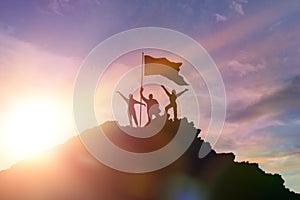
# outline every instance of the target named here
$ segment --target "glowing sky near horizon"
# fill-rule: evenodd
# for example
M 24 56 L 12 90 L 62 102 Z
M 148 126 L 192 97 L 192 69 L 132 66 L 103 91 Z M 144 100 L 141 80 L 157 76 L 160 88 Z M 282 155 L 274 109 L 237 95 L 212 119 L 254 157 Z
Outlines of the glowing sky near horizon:
M 205 47 L 218 66 L 224 80 L 228 103 L 227 116 L 223 132 L 215 148 L 219 152 L 235 152 L 238 161 L 246 160 L 259 163 L 260 167 L 269 172 L 282 174 L 285 181 L 285 185 L 295 191 L 300 192 L 300 100 L 300 5 L 298 0 L 277 1 L 269 0 L 263 1 L 229 0 L 219 1 L 215 0 L 165 1 L 131 1 L 127 4 L 122 1 L 82 0 L 30 0 L 26 1 L 0 1 L 0 86 L 1 90 L 0 107 L 0 169 L 4 169 L 16 162 L 22 155 L 14 156 L 8 147 L 9 130 L 16 132 L 23 130 L 6 127 L 22 126 L 20 116 L 13 117 L 18 103 L 26 115 L 28 105 L 33 106 L 40 102 L 43 108 L 36 106 L 36 110 L 45 110 L 32 115 L 58 115 L 47 119 L 60 130 L 53 129 L 52 146 L 62 143 L 75 134 L 72 112 L 72 100 L 73 86 L 80 64 L 90 51 L 100 42 L 114 34 L 128 29 L 147 26 L 164 27 L 183 32 L 196 40 Z M 48 132 L 48 127 L 40 126 L 40 133 Z M 65 119 L 64 126 L 60 126 L 61 119 Z

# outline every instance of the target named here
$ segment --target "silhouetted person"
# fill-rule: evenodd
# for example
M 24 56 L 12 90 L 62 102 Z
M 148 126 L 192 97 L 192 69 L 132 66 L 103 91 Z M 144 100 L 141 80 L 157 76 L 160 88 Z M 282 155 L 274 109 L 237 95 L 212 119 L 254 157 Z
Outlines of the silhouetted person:
M 168 110 L 171 108 L 173 108 L 174 117 L 174 121 L 175 120 L 179 119 L 177 117 L 177 106 L 176 99 L 180 96 L 185 92 L 189 90 L 187 89 L 186 89 L 177 94 L 175 90 L 173 89 L 171 94 L 165 87 L 166 86 L 161 85 L 161 86 L 164 90 L 168 96 L 169 98 L 170 103 L 165 107 L 165 112 L 168 116 Z
M 130 126 L 132 126 L 132 118 L 133 118 L 136 125 L 137 127 L 138 125 L 135 109 L 134 105 L 136 104 L 140 104 L 145 106 L 145 104 L 138 101 L 134 99 L 133 100 L 133 95 L 131 94 L 129 94 L 129 98 L 126 98 L 121 92 L 117 91 L 118 94 L 127 102 L 128 106 L 128 119 L 129 117 Z
M 149 94 L 148 99 L 143 95 L 143 89 L 141 86 L 140 93 L 142 100 L 146 103 L 147 107 L 147 111 L 148 121 L 146 124 L 147 125 L 151 122 L 153 114 L 154 115 L 156 116 L 154 117 L 158 117 L 159 113 L 160 113 L 159 104 L 157 100 L 153 98 L 153 94 Z

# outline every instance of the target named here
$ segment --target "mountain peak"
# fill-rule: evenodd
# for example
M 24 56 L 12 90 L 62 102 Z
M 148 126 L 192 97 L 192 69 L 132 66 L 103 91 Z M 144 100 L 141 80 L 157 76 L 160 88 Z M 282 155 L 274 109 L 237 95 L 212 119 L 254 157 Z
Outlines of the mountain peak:
M 121 200 L 142 199 L 217 199 L 300 199 L 300 195 L 290 191 L 284 187 L 284 181 L 279 174 L 266 174 L 256 163 L 240 162 L 234 162 L 235 155 L 231 153 L 217 153 L 212 149 L 206 157 L 199 159 L 198 154 L 202 144 L 210 145 L 196 135 L 201 131 L 185 119 L 175 121 L 168 121 L 156 135 L 145 138 L 139 138 L 129 135 L 124 132 L 129 129 L 135 129 L 138 133 L 143 134 L 147 128 L 120 127 L 117 122 L 111 121 L 85 131 L 78 136 L 71 139 L 65 143 L 48 152 L 37 160 L 26 160 L 17 164 L 13 167 L 0 173 L 0 199 L 27 200 L 63 200 L 70 199 L 74 200 L 97 199 Z M 98 135 L 101 129 L 108 139 L 121 148 L 130 152 L 141 153 L 155 151 L 172 142 L 180 126 L 184 126 L 186 131 L 184 134 L 192 134 L 193 138 L 191 145 L 175 162 L 161 169 L 146 173 L 127 173 L 113 169 L 103 164 L 93 157 L 82 143 L 82 138 Z

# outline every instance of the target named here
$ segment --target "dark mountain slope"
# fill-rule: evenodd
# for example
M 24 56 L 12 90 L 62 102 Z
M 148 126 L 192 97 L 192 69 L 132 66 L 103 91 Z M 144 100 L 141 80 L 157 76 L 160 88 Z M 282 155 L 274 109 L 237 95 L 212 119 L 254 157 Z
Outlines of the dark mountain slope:
M 136 200 L 140 199 L 147 200 L 166 199 L 179 200 L 213 199 L 300 199 L 300 195 L 290 191 L 283 185 L 284 181 L 280 175 L 267 174 L 260 169 L 257 164 L 242 163 L 234 162 L 235 155 L 231 153 L 217 153 L 213 150 L 203 159 L 198 159 L 198 152 L 204 141 L 196 137 L 187 151 L 177 160 L 169 166 L 154 172 L 139 174 L 125 173 L 110 168 L 102 164 L 92 157 L 84 147 L 79 137 L 74 137 L 67 142 L 44 154 L 34 158 L 28 159 L 15 165 L 11 168 L 0 173 L 0 200 L 97 200 L 101 199 L 110 200 Z M 188 135 L 190 131 L 199 132 L 185 118 L 176 122 L 168 121 L 162 130 L 156 135 L 147 139 L 135 138 L 125 134 L 119 128 L 115 122 L 107 122 L 100 126 L 112 142 L 126 150 L 134 152 L 149 152 L 160 148 L 172 140 L 176 133 L 180 122 L 185 124 Z M 82 138 L 99 134 L 99 126 L 81 133 Z M 140 129 L 141 135 L 144 129 Z

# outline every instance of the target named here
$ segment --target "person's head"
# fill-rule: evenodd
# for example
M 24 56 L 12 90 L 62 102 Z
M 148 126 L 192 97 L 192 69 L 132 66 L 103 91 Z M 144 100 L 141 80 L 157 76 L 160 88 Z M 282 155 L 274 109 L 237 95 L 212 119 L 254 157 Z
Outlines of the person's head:
M 176 94 L 176 92 L 173 88 L 172 93 L 172 94 Z
M 153 99 L 153 94 L 149 94 L 149 99 Z
M 130 99 L 133 98 L 133 94 L 130 93 L 129 96 Z

